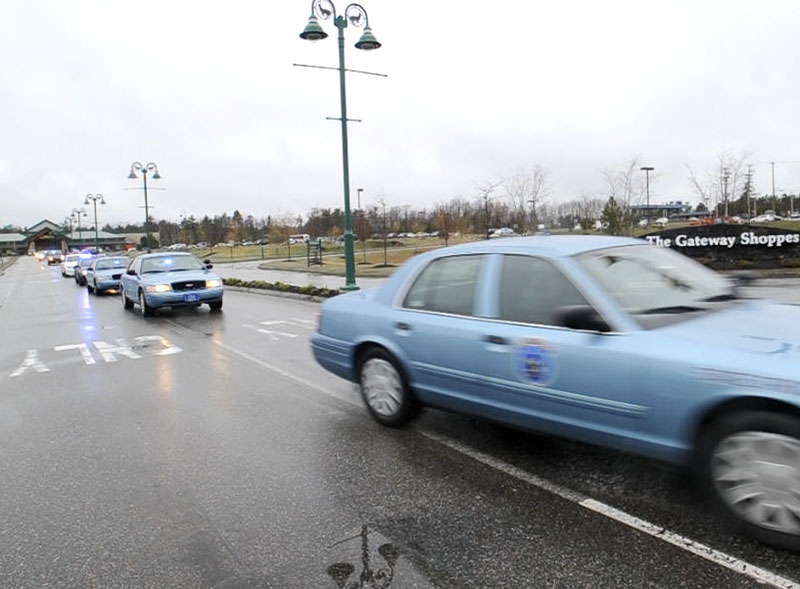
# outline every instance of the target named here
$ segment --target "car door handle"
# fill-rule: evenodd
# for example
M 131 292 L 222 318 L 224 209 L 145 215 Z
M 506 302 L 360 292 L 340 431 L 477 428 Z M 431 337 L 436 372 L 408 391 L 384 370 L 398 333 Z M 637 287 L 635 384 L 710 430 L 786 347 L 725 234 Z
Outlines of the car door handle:
M 400 330 L 409 331 L 411 330 L 411 326 L 408 323 L 404 322 L 396 322 L 394 325 L 395 328 Z
M 500 336 L 492 335 L 488 335 L 484 337 L 484 341 L 492 344 L 501 345 L 507 345 L 508 341 L 504 338 Z

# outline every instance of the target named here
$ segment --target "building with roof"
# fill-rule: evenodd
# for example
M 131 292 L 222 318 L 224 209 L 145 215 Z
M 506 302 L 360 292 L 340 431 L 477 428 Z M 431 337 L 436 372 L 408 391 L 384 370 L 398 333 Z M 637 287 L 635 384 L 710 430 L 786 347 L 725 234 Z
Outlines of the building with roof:
M 26 228 L 23 233 L 0 233 L 0 253 L 22 255 L 29 254 L 36 251 L 53 249 L 65 252 L 95 247 L 96 237 L 98 247 L 102 250 L 122 250 L 137 243 L 129 241 L 129 236 L 98 230 L 96 236 L 94 229 L 67 230 L 63 227 L 49 220 L 44 219 L 30 227 Z

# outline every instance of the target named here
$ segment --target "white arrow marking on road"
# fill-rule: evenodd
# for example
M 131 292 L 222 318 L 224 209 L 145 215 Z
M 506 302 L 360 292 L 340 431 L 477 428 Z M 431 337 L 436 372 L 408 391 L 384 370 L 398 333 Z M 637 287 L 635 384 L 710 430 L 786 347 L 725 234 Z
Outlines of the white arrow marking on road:
M 156 342 L 162 345 L 163 349 L 153 352 L 153 355 L 160 356 L 164 356 L 176 354 L 182 352 L 181 348 L 172 344 L 163 337 L 154 335 L 148 336 L 139 336 L 134 338 L 135 343 L 147 346 L 147 342 Z
M 95 341 L 93 344 L 102 357 L 107 362 L 116 362 L 117 360 L 115 354 L 123 355 L 132 359 L 138 359 L 142 357 L 135 352 L 134 352 L 129 344 L 123 339 L 117 339 L 117 346 L 101 341 Z
M 36 350 L 32 349 L 27 352 L 25 360 L 22 363 L 9 377 L 17 377 L 26 372 L 29 368 L 33 368 L 37 373 L 49 372 L 49 370 L 44 363 L 40 361 Z
M 252 329 L 264 334 L 269 335 L 272 341 L 278 341 L 279 337 L 277 336 L 292 338 L 297 338 L 297 335 L 285 332 L 264 329 L 255 327 L 247 324 L 241 325 L 246 328 Z M 268 324 L 287 323 L 284 321 L 278 321 L 274 322 L 259 322 L 262 324 Z
M 91 365 L 95 364 L 95 360 L 92 355 L 89 349 L 87 344 L 83 343 L 78 344 L 54 346 L 54 351 L 64 351 L 74 349 L 78 349 L 86 365 Z

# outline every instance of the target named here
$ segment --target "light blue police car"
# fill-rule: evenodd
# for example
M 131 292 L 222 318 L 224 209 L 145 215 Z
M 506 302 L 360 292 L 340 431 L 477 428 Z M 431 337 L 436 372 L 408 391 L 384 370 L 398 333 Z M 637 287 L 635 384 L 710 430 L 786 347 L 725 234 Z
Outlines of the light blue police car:
M 485 241 L 432 251 L 409 260 L 381 288 L 345 294 L 326 301 L 312 343 L 313 354 L 324 369 L 358 383 L 368 410 L 381 423 L 392 426 L 407 422 L 425 405 L 611 447 L 692 467 L 728 521 L 770 544 L 800 550 L 800 307 L 740 297 L 734 283 L 676 252 L 633 239 L 591 236 L 550 236 Z
M 104 256 L 93 259 L 86 271 L 86 282 L 89 293 L 93 293 L 98 296 L 110 290 L 119 290 L 121 278 L 129 262 L 128 256 Z
M 212 267 L 210 263 L 204 264 L 190 253 L 150 253 L 137 256 L 130 262 L 121 278 L 121 292 L 124 309 L 132 309 L 136 301 L 143 316 L 151 315 L 155 310 L 164 307 L 198 306 L 208 304 L 212 312 L 221 310 L 223 301 L 223 286 L 221 278 L 210 271 Z

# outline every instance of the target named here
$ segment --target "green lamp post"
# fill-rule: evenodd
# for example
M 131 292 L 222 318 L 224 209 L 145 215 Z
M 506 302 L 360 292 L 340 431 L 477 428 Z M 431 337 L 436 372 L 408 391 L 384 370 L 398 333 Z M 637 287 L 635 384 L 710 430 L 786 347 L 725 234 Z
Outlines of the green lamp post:
M 378 49 L 381 45 L 376 39 L 370 28 L 366 11 L 360 4 L 352 3 L 347 5 L 343 15 L 337 15 L 335 7 L 330 0 L 313 0 L 311 6 L 311 14 L 304 30 L 300 35 L 302 39 L 313 41 L 323 40 L 328 36 L 318 22 L 318 18 L 325 20 L 331 18 L 338 30 L 339 68 L 343 165 L 344 195 L 344 211 L 345 229 L 344 233 L 345 267 L 346 275 L 343 290 L 355 290 L 359 288 L 355 281 L 355 269 L 354 238 L 350 205 L 348 145 L 345 74 L 344 47 L 344 29 L 350 24 L 356 27 L 364 27 L 363 34 L 354 47 L 364 50 Z
M 105 204 L 104 198 L 102 194 L 98 194 L 94 195 L 90 194 L 86 194 L 84 205 L 88 205 L 90 201 L 93 203 L 94 211 L 94 221 L 95 243 L 95 254 L 99 253 L 99 237 L 97 219 L 97 206 L 98 202 L 101 204 Z
M 145 165 L 138 161 L 134 161 L 131 165 L 130 173 L 127 179 L 138 179 L 136 171 L 141 171 L 143 178 L 143 182 L 145 217 L 145 230 L 148 252 L 152 252 L 152 243 L 149 226 L 149 212 L 147 192 L 147 176 L 148 172 L 152 172 L 152 179 L 156 180 L 161 178 L 156 164 L 151 162 Z

